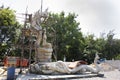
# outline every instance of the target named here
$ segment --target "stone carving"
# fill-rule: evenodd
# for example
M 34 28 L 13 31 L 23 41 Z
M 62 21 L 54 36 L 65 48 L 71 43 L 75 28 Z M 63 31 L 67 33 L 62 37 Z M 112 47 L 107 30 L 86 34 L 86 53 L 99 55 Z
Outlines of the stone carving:
M 53 51 L 51 43 L 49 43 L 47 42 L 46 29 L 42 29 L 41 25 L 40 27 L 41 23 L 45 23 L 43 22 L 47 19 L 48 15 L 48 9 L 47 9 L 43 12 L 39 10 L 36 12 L 35 13 L 33 18 L 32 19 L 32 25 L 31 23 L 32 26 L 36 31 L 37 32 L 35 46 L 35 61 L 36 63 L 41 62 L 50 62 L 51 60 L 52 51 Z
M 35 62 L 38 62 L 39 56 L 37 55 L 41 52 L 39 52 L 40 45 L 42 38 L 42 32 L 38 30 L 36 38 L 35 47 Z
M 99 58 L 97 54 L 96 55 L 96 56 L 94 60 L 94 63 L 91 65 L 80 65 L 74 68 L 73 69 L 69 68 L 69 64 L 65 63 L 67 62 L 60 61 L 44 64 L 42 64 L 42 65 L 38 63 L 39 64 L 32 64 L 30 67 L 30 72 L 34 73 L 38 73 L 51 74 L 61 73 L 64 74 L 62 73 L 68 74 L 75 73 L 88 72 L 95 73 L 99 73 L 101 69 L 99 65 L 98 66 L 97 61 Z
M 50 62 L 51 60 L 52 51 L 53 51 L 51 43 L 49 43 L 47 42 L 46 29 L 43 29 L 41 34 L 41 30 L 39 33 L 40 28 L 38 28 L 39 25 L 45 21 L 48 15 L 47 9 L 48 10 L 47 8 L 44 12 L 37 11 L 34 16 L 33 19 L 32 26 L 35 26 L 36 30 L 38 30 L 37 38 L 35 43 L 36 49 L 35 48 L 36 52 L 35 59 L 36 57 L 36 63 L 30 65 L 30 72 L 35 73 L 51 74 L 56 73 L 54 74 L 58 73 L 62 73 L 62 74 L 64 73 L 68 74 L 75 73 L 84 72 L 88 71 L 94 73 L 98 73 L 100 71 L 100 67 L 98 66 L 97 61 L 99 59 L 99 55 L 98 57 L 97 53 L 94 61 L 94 64 L 90 65 L 78 65 L 77 67 L 71 68 L 70 69 L 69 64 L 65 63 L 67 62 L 60 61 L 48 63 L 45 63 L 41 64 L 41 62 Z
M 38 26 L 40 26 L 41 22 L 42 23 L 47 19 L 48 15 L 48 9 L 47 9 L 43 12 L 42 13 L 39 9 L 37 12 L 36 11 L 33 18 L 32 19 L 32 25 L 33 27 Z
M 53 51 L 51 43 L 49 43 L 45 40 L 47 40 L 46 31 L 46 29 L 44 29 L 42 35 L 42 41 L 41 46 L 37 48 L 37 53 L 36 57 L 38 58 L 38 63 L 39 61 L 42 62 L 50 62 L 51 61 L 52 51 Z M 37 41 L 40 41 L 40 42 L 35 41 L 40 45 L 41 40 L 41 39 Z

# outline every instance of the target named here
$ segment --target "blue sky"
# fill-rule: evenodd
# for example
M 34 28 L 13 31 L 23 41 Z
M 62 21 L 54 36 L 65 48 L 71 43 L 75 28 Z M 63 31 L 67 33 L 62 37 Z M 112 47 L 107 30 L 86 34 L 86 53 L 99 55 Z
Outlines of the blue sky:
M 111 30 L 114 30 L 115 36 L 115 38 L 119 38 L 120 39 L 120 8 L 119 9 L 120 5 L 119 6 L 120 1 L 118 0 L 43 0 L 43 9 L 44 11 L 47 7 L 48 8 L 50 12 L 58 13 L 62 11 L 65 11 L 67 13 L 71 12 L 71 13 L 75 12 L 74 13 L 78 14 L 77 21 L 80 22 L 80 26 L 84 34 L 95 34 L 96 37 L 99 37 L 100 33 L 104 33 L 103 32 L 107 33 Z M 41 0 L 0 0 L 0 5 L 5 5 L 6 7 L 8 6 L 12 9 L 16 10 L 16 13 L 21 13 L 25 13 L 26 8 L 28 5 L 28 13 L 32 13 L 32 14 L 36 11 L 40 9 L 41 5 Z M 17 14 L 17 18 L 18 17 L 24 17 L 18 14 Z M 22 19 L 18 18 L 20 20 L 18 21 L 23 21 Z

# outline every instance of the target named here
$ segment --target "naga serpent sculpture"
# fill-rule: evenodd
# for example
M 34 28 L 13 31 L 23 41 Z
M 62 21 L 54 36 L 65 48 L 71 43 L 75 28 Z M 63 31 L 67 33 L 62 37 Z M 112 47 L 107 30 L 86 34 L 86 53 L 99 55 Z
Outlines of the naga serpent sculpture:
M 37 63 L 31 64 L 30 67 L 30 72 L 33 73 L 41 73 L 45 74 L 60 73 L 64 73 L 69 74 L 73 73 L 84 72 L 88 71 L 94 73 L 98 73 L 101 69 L 97 63 L 97 61 L 99 58 L 100 57 L 96 54 L 94 61 L 94 64 L 92 65 L 80 65 L 76 67 L 72 68 L 74 69 L 69 68 L 69 65 L 65 62 L 61 61 L 53 62 L 45 64 L 41 64 L 36 60 Z M 46 34 L 46 30 L 44 30 L 43 35 L 40 33 L 39 32 L 38 37 L 36 41 L 36 47 L 37 45 L 36 51 L 37 55 L 36 53 L 36 58 L 40 57 L 38 55 L 38 53 L 42 50 L 44 50 L 45 54 L 44 52 L 45 55 L 46 51 L 51 54 L 52 52 L 52 45 L 50 43 L 46 42 L 47 37 Z M 42 13 L 39 12 L 41 11 L 36 12 L 33 18 L 32 26 L 36 26 L 34 27 L 38 29 L 38 30 L 41 28 L 37 27 L 41 25 L 39 24 L 43 22 L 46 20 L 48 13 L 46 8 L 46 11 Z M 40 48 L 39 46 L 42 39 L 43 39 L 42 46 L 44 48 Z M 44 17 L 45 18 L 42 22 L 41 17 Z
M 55 62 L 42 65 L 36 64 L 32 64 L 30 67 L 30 71 L 34 73 L 39 73 L 48 74 L 61 73 L 65 74 L 63 73 L 67 74 L 78 73 L 84 72 L 99 73 L 101 69 L 101 67 L 97 64 L 97 60 L 99 59 L 98 55 L 96 53 L 96 56 L 94 60 L 94 63 L 91 65 L 80 65 L 72 69 L 67 66 L 69 65 L 65 63 L 67 62 L 59 61 Z

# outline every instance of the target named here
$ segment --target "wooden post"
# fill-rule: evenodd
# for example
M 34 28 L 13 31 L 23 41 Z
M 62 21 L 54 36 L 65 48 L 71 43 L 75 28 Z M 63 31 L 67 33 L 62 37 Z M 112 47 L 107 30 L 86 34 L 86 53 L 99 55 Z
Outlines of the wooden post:
M 19 71 L 20 75 L 22 72 L 22 68 L 23 60 L 24 54 L 23 56 L 24 52 L 24 30 L 22 28 L 22 45 L 21 46 L 22 50 L 20 60 L 20 73 Z

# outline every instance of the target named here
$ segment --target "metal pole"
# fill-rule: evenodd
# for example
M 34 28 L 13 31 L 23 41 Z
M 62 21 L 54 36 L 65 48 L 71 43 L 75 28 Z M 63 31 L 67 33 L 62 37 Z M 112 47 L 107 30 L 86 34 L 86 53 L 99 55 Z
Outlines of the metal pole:
M 32 47 L 32 33 L 30 31 L 30 46 L 29 53 L 30 51 L 29 56 L 29 67 L 30 69 L 31 59 Z
M 41 14 L 42 12 L 43 0 L 41 0 Z
M 22 71 L 22 67 L 23 59 L 24 55 L 23 57 L 24 51 L 24 31 L 22 31 L 22 46 L 21 44 L 22 49 L 20 61 L 20 72 L 19 72 L 21 75 Z

